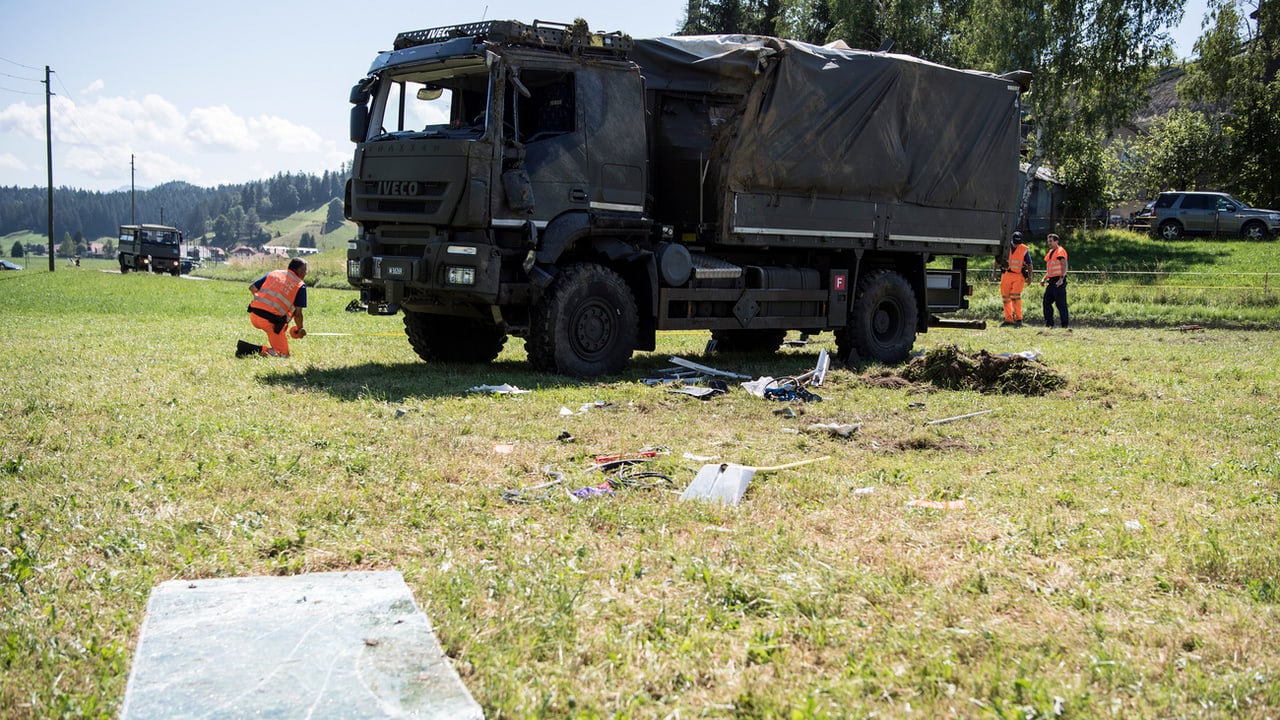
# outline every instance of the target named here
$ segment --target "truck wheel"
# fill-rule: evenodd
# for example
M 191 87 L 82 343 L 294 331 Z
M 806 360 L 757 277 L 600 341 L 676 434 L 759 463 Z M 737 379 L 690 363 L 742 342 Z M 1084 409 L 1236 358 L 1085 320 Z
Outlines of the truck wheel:
M 474 319 L 408 311 L 404 313 L 405 331 L 413 348 L 420 358 L 428 362 L 488 363 L 494 360 L 502 350 L 506 340 L 505 330 L 499 326 Z
M 1183 234 L 1183 228 L 1181 224 L 1176 221 L 1170 220 L 1159 225 L 1159 235 L 1167 240 L 1175 240 L 1181 238 Z
M 786 331 L 769 329 L 761 330 L 733 329 L 735 330 L 714 330 L 711 334 L 716 343 L 715 348 L 716 352 L 737 353 L 746 353 L 750 352 L 771 353 L 777 350 L 785 339 Z
M 126 274 L 130 272 L 130 267 L 122 261 L 120 264 L 120 270 L 121 274 Z
M 915 342 L 918 310 L 916 298 L 909 284 L 903 276 L 892 270 L 878 270 L 868 274 L 860 282 L 846 328 L 836 334 L 838 356 L 847 360 L 857 358 L 887 364 L 900 363 L 908 357 Z
M 637 338 L 638 312 L 633 294 L 623 279 L 610 269 L 591 263 L 570 265 L 560 273 L 534 311 L 526 349 L 531 365 L 536 369 L 580 377 L 592 377 L 615 374 L 621 371 L 633 353 Z

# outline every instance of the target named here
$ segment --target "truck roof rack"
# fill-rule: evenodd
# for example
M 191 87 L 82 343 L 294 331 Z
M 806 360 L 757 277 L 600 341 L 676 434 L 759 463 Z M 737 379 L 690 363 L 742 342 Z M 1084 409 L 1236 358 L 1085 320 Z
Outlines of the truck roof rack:
M 393 49 L 397 50 L 441 42 L 463 37 L 471 37 L 484 42 L 558 50 L 573 53 L 624 56 L 634 46 L 631 37 L 618 31 L 607 33 L 590 31 L 585 21 L 579 20 L 572 24 L 535 20 L 532 25 L 510 20 L 493 20 L 404 32 L 396 36 Z

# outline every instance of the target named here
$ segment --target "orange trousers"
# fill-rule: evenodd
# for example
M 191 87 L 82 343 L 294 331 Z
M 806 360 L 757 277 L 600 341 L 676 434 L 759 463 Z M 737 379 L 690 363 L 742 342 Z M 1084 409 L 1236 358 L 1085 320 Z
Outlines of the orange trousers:
M 253 326 L 265 332 L 270 343 L 269 348 L 264 346 L 263 355 L 275 355 L 283 357 L 289 357 L 289 346 L 287 330 L 288 324 L 279 332 L 275 332 L 273 325 L 269 320 L 250 312 L 249 316 Z
M 1025 285 L 1025 280 L 1021 273 L 1010 272 L 1006 271 L 1002 273 L 1000 285 L 1004 311 L 1004 321 L 1009 322 L 1021 322 L 1023 318 L 1023 313 L 1021 296 Z

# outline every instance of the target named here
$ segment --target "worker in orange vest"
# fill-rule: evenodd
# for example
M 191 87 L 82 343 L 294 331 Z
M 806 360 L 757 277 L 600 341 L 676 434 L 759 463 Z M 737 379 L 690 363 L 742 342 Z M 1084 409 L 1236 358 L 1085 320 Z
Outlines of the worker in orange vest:
M 1046 270 L 1040 284 L 1045 287 L 1043 299 L 1043 308 L 1046 328 L 1054 328 L 1054 307 L 1056 306 L 1061 322 L 1061 328 L 1069 330 L 1069 321 L 1066 286 L 1067 263 L 1067 251 L 1061 247 L 1059 236 L 1051 233 L 1046 237 L 1050 248 L 1045 257 Z
M 1001 277 L 1000 284 L 1004 315 L 1004 319 L 1001 326 L 1022 327 L 1023 313 L 1021 296 L 1024 287 L 1032 272 L 1030 251 L 1023 242 L 1022 232 L 1016 231 L 1011 235 L 1010 252 Z
M 248 308 L 252 325 L 264 331 L 267 335 L 269 345 L 265 346 L 239 340 L 236 353 L 237 357 L 261 355 L 289 357 L 289 336 L 300 339 L 306 336 L 303 311 L 307 303 L 306 286 L 304 282 L 308 269 L 307 262 L 299 257 L 291 260 L 286 270 L 273 270 L 249 285 L 253 298 Z M 294 323 L 293 330 L 285 334 L 291 318 Z

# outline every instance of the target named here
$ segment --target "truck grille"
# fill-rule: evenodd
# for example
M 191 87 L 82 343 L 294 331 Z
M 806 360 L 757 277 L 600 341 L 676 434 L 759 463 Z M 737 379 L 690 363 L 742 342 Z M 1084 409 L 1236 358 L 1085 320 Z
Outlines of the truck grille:
M 360 183 L 360 192 L 355 200 L 366 212 L 381 213 L 412 214 L 433 214 L 439 212 L 448 189 L 448 182 L 419 182 L 402 181 L 393 183 L 385 181 L 364 181 Z

